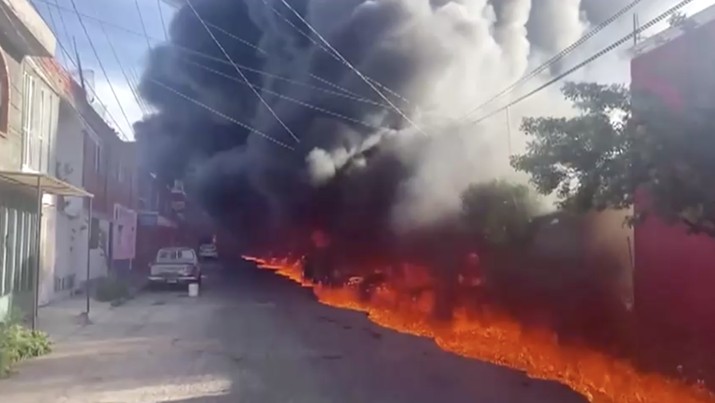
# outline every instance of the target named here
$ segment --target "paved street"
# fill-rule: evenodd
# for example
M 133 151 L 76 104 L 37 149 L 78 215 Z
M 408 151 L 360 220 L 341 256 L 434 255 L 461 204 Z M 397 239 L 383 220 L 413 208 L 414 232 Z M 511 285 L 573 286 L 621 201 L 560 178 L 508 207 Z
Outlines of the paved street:
M 16 403 L 43 402 L 221 402 L 290 403 L 431 403 L 435 402 L 466 403 L 582 403 L 584 399 L 559 384 L 530 380 L 518 372 L 454 356 L 441 351 L 430 341 L 379 328 L 359 313 L 334 309 L 315 302 L 308 291 L 272 274 L 246 266 L 210 270 L 201 298 L 193 299 L 176 290 L 157 290 L 146 293 L 118 308 L 98 310 L 93 324 L 63 333 L 52 355 L 21 365 L 18 374 L 0 383 L 0 401 Z

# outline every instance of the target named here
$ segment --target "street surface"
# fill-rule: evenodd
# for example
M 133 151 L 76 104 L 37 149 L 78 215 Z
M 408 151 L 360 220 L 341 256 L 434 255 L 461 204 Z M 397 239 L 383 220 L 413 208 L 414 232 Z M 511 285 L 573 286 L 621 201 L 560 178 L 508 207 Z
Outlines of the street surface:
M 286 280 L 246 264 L 242 267 L 215 268 L 208 270 L 202 295 L 195 299 L 178 290 L 152 290 L 107 313 L 59 342 L 53 354 L 21 365 L 18 374 L 0 383 L 0 401 L 16 403 L 45 402 L 111 402 L 116 403 L 147 402 L 316 403 L 583 403 L 584 399 L 564 386 L 530 379 L 516 371 L 458 357 L 442 351 L 431 341 L 397 333 L 374 325 L 362 314 L 324 306 L 315 301 L 310 292 Z

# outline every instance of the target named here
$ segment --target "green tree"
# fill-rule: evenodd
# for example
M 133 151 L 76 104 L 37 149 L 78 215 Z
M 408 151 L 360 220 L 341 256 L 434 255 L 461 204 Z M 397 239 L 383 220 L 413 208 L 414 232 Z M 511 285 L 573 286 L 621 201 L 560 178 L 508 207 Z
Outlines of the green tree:
M 715 130 L 715 103 L 703 98 L 679 108 L 664 105 L 654 96 L 644 93 L 636 93 L 638 110 L 631 111 L 631 92 L 624 86 L 587 83 L 567 83 L 563 88 L 563 93 L 573 104 L 578 114 L 570 118 L 541 117 L 524 119 L 522 129 L 529 138 L 526 154 L 512 157 L 511 163 L 518 170 L 527 172 L 539 192 L 558 195 L 561 207 L 578 211 L 600 210 L 608 208 L 624 208 L 632 205 L 637 191 L 646 191 L 651 202 L 647 213 L 654 213 L 670 221 L 681 221 L 692 231 L 706 233 L 715 237 Z
M 528 187 L 499 180 L 491 182 L 471 185 L 462 195 L 462 208 L 464 223 L 469 231 L 481 239 L 493 245 L 505 246 L 525 239 L 528 234 L 531 222 L 537 211 L 537 204 Z

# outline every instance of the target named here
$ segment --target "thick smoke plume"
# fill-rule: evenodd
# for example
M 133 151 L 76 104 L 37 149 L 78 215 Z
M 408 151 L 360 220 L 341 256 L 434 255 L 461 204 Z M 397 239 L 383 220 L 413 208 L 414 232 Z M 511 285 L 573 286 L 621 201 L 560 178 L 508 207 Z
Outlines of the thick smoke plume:
M 357 249 L 387 243 L 392 236 L 448 220 L 459 209 L 461 192 L 470 184 L 501 178 L 521 180 L 509 167 L 508 156 L 521 150 L 523 141 L 517 132 L 520 116 L 568 111 L 554 89 L 542 92 L 531 102 L 513 109 L 510 123 L 501 115 L 474 126 L 464 118 L 470 110 L 529 71 L 535 64 L 576 40 L 591 25 L 609 17 L 625 0 L 287 0 L 289 7 L 281 0 L 192 0 L 196 10 L 209 25 L 222 51 L 189 6 L 181 7 L 171 25 L 169 43 L 153 51 L 142 84 L 142 93 L 159 112 L 135 126 L 150 166 L 164 178 L 185 177 L 190 191 L 212 215 L 256 246 L 279 235 L 291 239 L 309 239 L 309 232 L 318 229 L 343 236 Z M 237 68 L 270 106 L 272 113 L 245 83 Z M 343 56 L 369 80 L 370 84 L 340 61 Z M 341 56 L 332 51 L 312 30 L 319 32 Z M 275 116 L 274 112 L 300 141 L 296 142 Z M 482 116 L 488 109 L 477 111 L 471 118 Z

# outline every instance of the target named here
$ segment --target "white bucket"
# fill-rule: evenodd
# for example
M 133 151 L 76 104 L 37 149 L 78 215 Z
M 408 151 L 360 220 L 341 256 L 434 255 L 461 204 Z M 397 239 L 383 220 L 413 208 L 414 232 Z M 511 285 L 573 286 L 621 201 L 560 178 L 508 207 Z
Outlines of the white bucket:
M 197 283 L 190 283 L 188 287 L 188 291 L 189 297 L 197 297 L 199 294 L 199 284 Z

